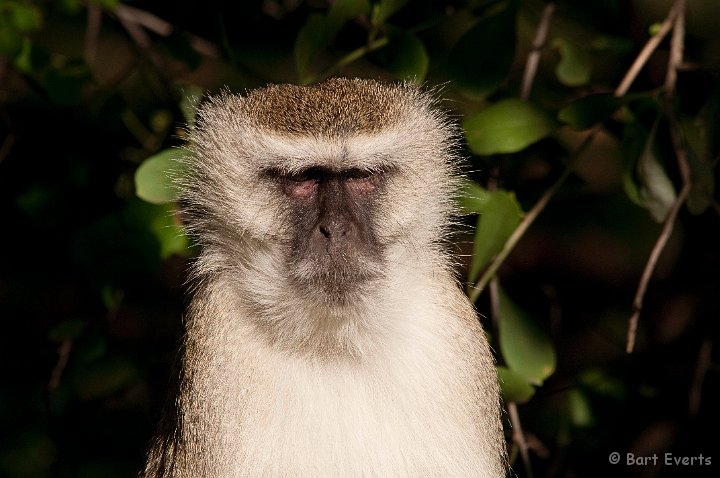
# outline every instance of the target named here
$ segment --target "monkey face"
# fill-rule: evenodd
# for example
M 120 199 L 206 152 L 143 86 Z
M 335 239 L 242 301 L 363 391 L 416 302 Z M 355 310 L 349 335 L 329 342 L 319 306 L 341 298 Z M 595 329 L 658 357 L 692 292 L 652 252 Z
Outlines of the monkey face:
M 300 297 L 310 308 L 330 302 L 343 305 L 357 302 L 368 289 L 384 287 L 387 271 L 406 261 L 417 261 L 418 256 L 434 257 L 437 240 L 443 236 L 455 186 L 454 171 L 456 127 L 435 109 L 433 97 L 410 85 L 386 85 L 368 80 L 335 79 L 313 86 L 276 85 L 256 90 L 244 96 L 225 94 L 211 98 L 199 111 L 191 136 L 190 153 L 184 162 L 188 177 L 182 182 L 191 232 L 196 233 L 209 258 L 223 257 L 223 262 L 236 269 L 248 296 L 267 297 L 264 307 L 280 292 Z
M 288 250 L 291 278 L 297 284 L 329 295 L 335 298 L 345 295 L 367 281 L 379 277 L 382 269 L 379 264 L 382 251 L 373 227 L 377 200 L 382 193 L 385 177 L 389 172 L 358 169 L 333 170 L 325 167 L 310 167 L 295 173 L 270 172 L 277 186 L 289 202 L 288 210 L 293 227 Z

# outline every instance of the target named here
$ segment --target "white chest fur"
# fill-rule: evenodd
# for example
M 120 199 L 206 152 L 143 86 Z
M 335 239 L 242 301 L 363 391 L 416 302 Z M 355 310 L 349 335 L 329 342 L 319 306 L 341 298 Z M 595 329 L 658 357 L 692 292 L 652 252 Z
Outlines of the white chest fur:
M 183 398 L 187 424 L 198 428 L 183 430 L 189 446 L 186 450 L 206 457 L 203 470 L 195 468 L 196 476 L 266 476 L 270 477 L 375 476 L 379 477 L 422 476 L 495 476 L 497 457 L 488 456 L 488 438 L 479 419 L 483 412 L 477 408 L 483 401 L 482 380 L 476 374 L 478 364 L 471 368 L 465 359 L 455 353 L 462 342 L 471 343 L 471 339 L 453 343 L 442 343 L 451 338 L 443 333 L 433 334 L 424 330 L 422 342 L 417 337 L 384 345 L 371 360 L 316 360 L 288 355 L 252 340 L 232 340 L 221 354 L 213 353 L 202 374 L 198 375 Z

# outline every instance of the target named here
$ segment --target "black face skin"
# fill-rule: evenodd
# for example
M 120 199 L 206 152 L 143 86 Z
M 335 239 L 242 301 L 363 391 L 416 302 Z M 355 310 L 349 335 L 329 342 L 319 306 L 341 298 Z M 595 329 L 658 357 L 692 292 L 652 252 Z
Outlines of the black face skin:
M 292 274 L 295 280 L 330 294 L 338 295 L 379 274 L 378 259 L 382 251 L 376 240 L 372 227 L 376 200 L 381 192 L 386 173 L 356 169 L 334 171 L 324 168 L 311 168 L 292 175 L 277 173 L 273 175 L 280 189 L 290 199 L 294 233 L 291 242 L 291 254 Z

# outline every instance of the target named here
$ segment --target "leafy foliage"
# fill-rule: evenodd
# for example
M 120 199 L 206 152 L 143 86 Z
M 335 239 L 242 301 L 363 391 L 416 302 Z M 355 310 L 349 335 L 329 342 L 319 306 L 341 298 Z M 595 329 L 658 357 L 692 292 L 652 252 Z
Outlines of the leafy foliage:
M 366 76 L 435 86 L 462 127 L 468 176 L 458 201 L 462 213 L 456 237 L 461 259 L 460 274 L 471 296 L 480 277 L 492 273 L 496 294 L 483 293 L 476 303 L 496 354 L 504 400 L 517 403 L 530 448 L 530 467 L 521 467 L 508 429 L 513 471 L 521 477 L 533 468 L 536 476 L 641 476 L 649 470 L 608 464 L 608 450 L 632 450 L 635 443 L 648 444 L 648 454 L 667 452 L 685 456 L 712 454 L 710 434 L 720 418 L 711 401 L 720 389 L 711 343 L 717 338 L 719 235 L 717 185 L 720 144 L 720 88 L 717 79 L 720 3 L 709 0 L 686 2 L 684 59 L 669 92 L 666 80 L 672 41 L 658 42 L 628 92 L 616 90 L 649 36 L 661 32 L 672 2 L 634 1 L 554 2 L 544 42 L 535 43 L 548 4 L 535 0 L 373 0 L 226 2 L 214 3 L 99 0 L 0 0 L 0 212 L 3 218 L 0 315 L 4 320 L 2 371 L 6 379 L 0 391 L 0 475 L 16 477 L 71 476 L 133 476 L 139 468 L 164 395 L 180 328 L 186 270 L 195 250 L 183 231 L 174 182 L 186 133 L 204 93 L 227 88 L 238 91 L 272 82 L 313 83 L 331 75 Z M 645 295 L 635 356 L 624 354 L 626 326 L 638 280 L 662 225 L 671 218 L 677 223 Z M 529 94 L 520 93 L 526 72 L 532 81 Z M 712 468 L 680 469 L 700 476 Z M 531 72 L 527 59 L 535 54 L 538 68 Z M 671 214 L 683 199 L 677 220 Z
M 505 190 L 497 190 L 490 193 L 474 183 L 469 183 L 465 194 L 473 194 L 467 198 L 466 212 L 478 213 L 471 267 L 468 276 L 468 280 L 471 284 L 477 279 L 480 271 L 484 269 L 500 250 L 510 235 L 516 228 L 522 216 L 522 210 L 513 193 Z
M 166 149 L 146 159 L 137 169 L 135 173 L 135 179 L 136 195 L 140 198 L 148 202 L 155 204 L 161 204 L 176 201 L 178 198 L 175 184 L 172 177 L 174 175 L 179 175 L 179 162 L 175 160 L 182 154 L 176 150 L 170 149 Z
M 556 356 L 552 345 L 542 330 L 535 324 L 531 318 L 518 307 L 501 291 L 499 295 L 499 309 L 501 319 L 499 329 L 500 341 L 500 348 L 504 359 L 510 369 L 533 385 L 539 385 L 554 372 L 556 364 Z
M 469 146 L 473 153 L 480 155 L 489 155 L 503 153 L 516 153 L 545 137 L 553 130 L 554 125 L 551 119 L 540 109 L 530 103 L 514 98 L 509 98 L 498 102 L 486 108 L 479 113 L 466 119 L 463 125 Z
M 553 41 L 553 46 L 560 51 L 561 58 L 555 70 L 558 80 L 566 86 L 575 87 L 585 85 L 590 81 L 592 64 L 589 53 L 579 45 L 563 38 L 558 38 Z
M 516 45 L 516 34 L 515 27 L 518 1 L 508 2 L 488 2 L 491 6 L 486 13 L 477 20 L 473 19 L 474 24 L 453 46 L 450 52 L 450 66 L 454 79 L 465 96 L 476 98 L 483 98 L 494 92 L 506 78 L 514 60 Z

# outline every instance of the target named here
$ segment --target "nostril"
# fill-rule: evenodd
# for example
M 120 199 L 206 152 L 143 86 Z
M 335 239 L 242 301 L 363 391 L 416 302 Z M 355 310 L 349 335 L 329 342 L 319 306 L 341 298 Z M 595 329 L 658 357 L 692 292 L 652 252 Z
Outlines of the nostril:
M 334 220 L 329 220 L 331 221 L 324 222 L 318 225 L 318 229 L 324 238 L 330 241 L 336 241 L 345 239 L 347 235 L 348 229 L 348 225 Z
M 319 228 L 320 232 L 322 233 L 325 238 L 330 238 L 331 234 L 329 227 L 328 227 L 324 225 L 320 225 Z

